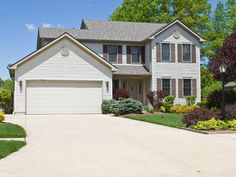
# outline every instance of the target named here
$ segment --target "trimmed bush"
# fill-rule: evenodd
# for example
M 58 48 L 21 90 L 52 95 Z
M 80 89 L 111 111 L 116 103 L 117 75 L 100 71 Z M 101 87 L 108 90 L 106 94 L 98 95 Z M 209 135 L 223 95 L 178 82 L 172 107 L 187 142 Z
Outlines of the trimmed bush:
M 207 107 L 209 108 L 214 107 L 219 108 L 221 107 L 222 99 L 222 91 L 220 90 L 215 90 L 215 91 L 208 95 L 207 100 Z M 225 103 L 229 105 L 232 104 L 234 104 L 236 101 L 236 92 L 233 90 L 226 90 L 225 93 Z
M 136 100 L 129 98 L 130 99 L 125 99 L 117 101 L 116 104 L 113 104 L 112 109 L 112 113 L 116 115 L 116 116 L 121 115 L 133 113 L 141 114 L 143 109 L 143 104 L 140 102 Z
M 210 120 L 213 116 L 214 118 L 214 113 L 208 109 L 204 108 L 196 108 L 191 111 L 187 112 L 184 116 L 183 120 L 182 120 L 183 122 L 187 127 L 197 124 L 197 122 L 202 121 Z
M 116 101 L 114 100 L 103 100 L 101 107 L 102 111 L 102 114 L 108 114 L 112 113 L 113 106 L 115 105 Z
M 172 113 L 178 113 L 176 114 L 181 113 L 185 113 L 192 110 L 196 108 L 199 108 L 199 106 L 195 105 L 187 106 L 189 105 L 176 105 L 174 106 L 170 109 L 171 114 Z
M 113 94 L 113 98 L 117 100 L 119 99 L 126 98 L 130 98 L 130 94 L 128 90 L 126 89 L 115 89 Z
M 107 114 L 112 113 L 116 115 L 121 115 L 133 113 L 141 114 L 143 109 L 143 104 L 136 100 L 129 98 L 130 99 L 114 100 L 104 100 L 101 106 L 102 112 L 103 114 Z
M 5 119 L 4 112 L 2 111 L 0 111 L 0 123 L 2 123 Z
M 229 124 L 228 123 L 221 120 L 217 120 L 214 118 L 211 119 L 206 121 L 201 121 L 197 122 L 197 124 L 192 126 L 192 128 L 200 130 L 225 130 L 229 128 Z

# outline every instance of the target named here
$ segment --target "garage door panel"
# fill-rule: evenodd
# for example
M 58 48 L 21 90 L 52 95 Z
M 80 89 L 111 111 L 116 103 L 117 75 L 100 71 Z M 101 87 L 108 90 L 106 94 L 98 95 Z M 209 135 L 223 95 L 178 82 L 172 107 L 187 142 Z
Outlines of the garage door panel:
M 63 113 L 63 114 L 86 113 L 99 113 L 101 112 L 100 108 L 102 99 L 102 82 L 91 82 L 93 81 L 85 82 L 83 81 L 77 82 L 53 81 L 29 81 L 27 84 L 27 114 L 58 114 Z

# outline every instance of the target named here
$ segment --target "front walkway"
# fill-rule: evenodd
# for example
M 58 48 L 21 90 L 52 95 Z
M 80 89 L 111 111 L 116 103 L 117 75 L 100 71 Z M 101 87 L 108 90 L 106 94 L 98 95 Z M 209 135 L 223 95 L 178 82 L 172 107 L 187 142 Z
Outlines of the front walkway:
M 222 135 L 206 135 L 137 121 L 100 115 L 65 115 L 63 116 L 29 116 L 25 122 L 23 118 L 16 117 L 12 118 L 8 117 L 7 121 L 18 123 L 26 127 L 28 134 L 28 145 L 19 151 L 0 161 L 0 176 L 5 177 L 107 177 L 197 177 L 201 176 L 206 177 L 235 177 L 236 171 L 236 134 Z

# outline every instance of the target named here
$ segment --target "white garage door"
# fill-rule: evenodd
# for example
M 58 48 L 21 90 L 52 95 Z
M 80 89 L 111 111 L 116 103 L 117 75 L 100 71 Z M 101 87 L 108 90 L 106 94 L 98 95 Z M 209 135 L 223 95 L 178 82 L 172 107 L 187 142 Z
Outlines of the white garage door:
M 87 113 L 101 113 L 102 91 L 102 82 L 88 81 L 31 81 L 27 81 L 27 91 L 26 95 L 27 107 L 27 111 L 26 109 L 27 114 L 66 114 Z

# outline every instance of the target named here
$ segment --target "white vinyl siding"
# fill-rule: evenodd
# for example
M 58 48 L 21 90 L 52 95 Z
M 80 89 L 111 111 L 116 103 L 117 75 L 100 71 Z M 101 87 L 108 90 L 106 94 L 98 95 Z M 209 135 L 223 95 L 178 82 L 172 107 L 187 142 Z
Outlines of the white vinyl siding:
M 199 41 L 181 27 L 178 25 L 174 25 L 168 29 L 164 32 L 156 37 L 156 38 L 152 40 L 152 46 L 151 44 L 152 52 L 152 69 L 151 67 L 152 75 L 152 91 L 156 91 L 157 89 L 157 78 L 175 78 L 176 80 L 176 95 L 175 104 L 186 104 L 186 102 L 185 98 L 179 98 L 178 95 L 178 79 L 188 78 L 192 79 L 196 79 L 196 83 L 197 87 L 196 89 L 197 95 L 196 100 L 198 103 L 201 99 L 200 74 L 200 45 Z M 189 62 L 178 62 L 177 57 L 178 59 L 178 49 L 179 48 L 175 47 L 175 58 L 176 58 L 175 62 L 156 62 L 156 45 L 157 43 L 161 44 L 164 43 L 168 43 L 175 44 L 176 47 L 178 43 L 179 44 L 188 44 L 195 45 L 196 47 L 196 61 L 195 63 Z M 175 31 L 179 31 L 180 33 L 180 38 L 177 39 L 172 36 Z M 191 52 L 191 48 L 190 46 L 190 50 Z
M 104 65 L 98 61 L 92 56 L 69 41 L 69 40 L 64 39 L 54 45 L 43 52 L 37 55 L 30 60 L 20 66 L 16 70 L 15 74 L 14 113 L 25 113 L 26 107 L 26 81 L 38 80 L 57 81 L 102 81 L 102 99 L 112 99 L 112 74 L 111 69 Z M 63 57 L 60 52 L 60 51 L 63 46 L 68 47 L 70 51 L 70 55 L 66 57 Z M 19 83 L 21 80 L 23 84 L 21 90 L 19 84 Z M 106 84 L 109 81 L 109 88 L 107 91 Z

